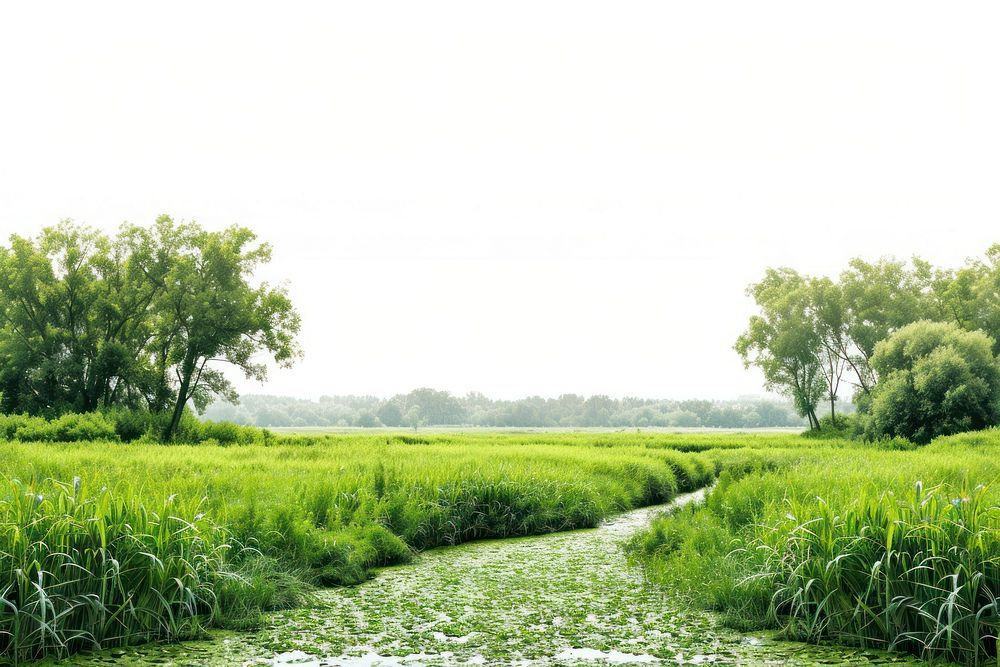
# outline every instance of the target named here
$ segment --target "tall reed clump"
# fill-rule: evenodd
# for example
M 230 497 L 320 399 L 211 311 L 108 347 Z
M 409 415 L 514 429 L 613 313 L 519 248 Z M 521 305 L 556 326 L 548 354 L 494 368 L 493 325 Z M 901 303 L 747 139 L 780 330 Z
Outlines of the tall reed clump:
M 912 492 L 862 496 L 857 502 L 839 511 L 826 502 L 792 503 L 786 521 L 761 534 L 747 546 L 765 555 L 758 577 L 769 582 L 774 591 L 769 612 L 790 637 L 809 640 L 832 638 L 864 646 L 911 652 L 928 659 L 944 659 L 977 665 L 996 660 L 1000 605 L 1000 507 L 990 502 L 985 487 L 950 491 L 944 487 L 926 489 L 918 482 Z
M 199 512 L 194 502 L 168 497 L 152 510 L 129 493 L 104 489 L 90 494 L 77 477 L 71 485 L 49 482 L 34 484 L 13 479 L 0 481 L 0 658 L 17 663 L 43 656 L 62 656 L 88 648 L 117 646 L 155 639 L 172 639 L 197 634 L 202 618 L 211 618 L 217 607 L 212 585 L 224 575 L 223 566 L 227 545 L 222 531 Z
M 909 652 L 930 660 L 947 660 L 976 665 L 996 662 L 1000 611 L 1000 498 L 994 484 L 1000 476 L 1000 431 L 944 439 L 912 451 L 892 451 L 871 447 L 760 450 L 751 457 L 727 450 L 712 455 L 724 471 L 703 505 L 661 517 L 629 543 L 630 556 L 644 564 L 650 577 L 700 605 L 725 612 L 730 624 L 746 628 L 777 628 L 790 638 L 811 641 L 828 640 L 865 647 Z

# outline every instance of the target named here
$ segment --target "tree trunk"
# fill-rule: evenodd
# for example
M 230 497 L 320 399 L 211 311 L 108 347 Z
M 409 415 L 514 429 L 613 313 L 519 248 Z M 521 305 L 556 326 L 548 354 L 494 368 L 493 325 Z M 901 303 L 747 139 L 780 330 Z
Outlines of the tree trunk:
M 175 436 L 181 420 L 185 406 L 189 397 L 188 394 L 195 365 L 193 359 L 189 357 L 185 361 L 182 367 L 181 383 L 177 395 L 170 423 L 164 432 L 163 437 L 164 442 L 171 442 Z
M 834 426 L 836 426 L 835 406 L 835 402 L 836 398 L 832 393 L 830 397 L 831 417 L 831 421 Z

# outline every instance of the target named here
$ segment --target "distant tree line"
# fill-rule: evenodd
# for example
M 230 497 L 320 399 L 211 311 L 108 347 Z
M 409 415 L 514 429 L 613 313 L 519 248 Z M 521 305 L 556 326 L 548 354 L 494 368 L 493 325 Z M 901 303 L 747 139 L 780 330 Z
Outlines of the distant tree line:
M 309 426 L 372 427 L 472 426 L 483 427 L 672 427 L 749 428 L 756 427 L 801 427 L 805 423 L 789 403 L 757 399 L 720 401 L 698 400 L 665 400 L 634 398 L 617 399 L 602 395 L 584 396 L 568 394 L 555 398 L 530 397 L 517 400 L 493 400 L 480 393 L 471 393 L 461 397 L 439 390 L 421 388 L 386 399 L 369 396 L 324 396 L 317 401 L 278 396 L 248 395 L 242 397 L 238 405 L 219 402 L 209 406 L 204 416 L 212 419 L 265 427 L 305 427 Z
M 66 414 L 123 409 L 154 413 L 162 425 L 162 438 L 173 439 L 189 404 L 202 409 L 213 397 L 236 398 L 234 388 L 214 364 L 230 363 L 252 378 L 264 379 L 266 369 L 255 355 L 266 350 L 278 364 L 288 364 L 299 355 L 295 340 L 300 321 L 283 288 L 249 283 L 255 269 L 270 259 L 270 246 L 258 243 L 251 230 L 237 226 L 211 232 L 194 223 L 177 223 L 163 215 L 150 228 L 125 224 L 114 237 L 68 221 L 43 230 L 37 238 L 10 237 L 9 247 L 0 247 L 0 403 L 3 412 L 53 417 Z
M 1000 420 L 1000 372 L 996 356 L 1000 347 L 1000 244 L 992 246 L 982 259 L 974 259 L 957 269 L 938 268 L 917 257 L 908 262 L 886 257 L 874 262 L 854 258 L 837 279 L 804 275 L 790 268 L 768 268 L 763 279 L 747 288 L 759 308 L 734 346 L 746 364 L 762 370 L 767 388 L 786 394 L 813 429 L 819 429 L 824 402 L 832 422 L 836 423 L 841 397 L 851 395 L 860 415 L 854 433 L 872 438 L 901 436 L 923 443 L 938 435 L 996 425 Z

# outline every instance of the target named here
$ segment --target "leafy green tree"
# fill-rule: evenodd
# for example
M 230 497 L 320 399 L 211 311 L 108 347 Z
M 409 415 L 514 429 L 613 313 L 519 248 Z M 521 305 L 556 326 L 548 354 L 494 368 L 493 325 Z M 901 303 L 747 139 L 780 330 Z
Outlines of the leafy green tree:
M 172 389 L 173 401 L 171 416 L 163 432 L 164 440 L 172 440 L 189 401 L 202 410 L 216 394 L 234 402 L 237 398 L 234 387 L 219 369 L 208 365 L 213 362 L 222 362 L 237 366 L 249 379 L 265 380 L 268 368 L 256 357 L 263 350 L 280 366 L 288 366 L 301 355 L 295 339 L 300 327 L 300 319 L 284 288 L 263 284 L 254 286 L 249 282 L 255 269 L 270 260 L 272 250 L 268 244 L 256 244 L 256 234 L 246 228 L 233 226 L 221 231 L 208 231 L 193 223 L 176 225 L 165 215 L 156 222 L 161 236 L 177 237 L 177 251 L 165 276 L 163 293 L 156 306 L 156 324 L 153 342 L 160 368 Z
M 606 395 L 593 395 L 587 399 L 583 404 L 583 415 L 584 425 L 593 427 L 607 425 L 611 414 L 615 407 L 613 401 Z
M 562 394 L 554 402 L 555 419 L 558 425 L 563 426 L 570 426 L 582 424 L 582 413 L 585 400 L 583 396 L 575 394 Z
M 254 269 L 271 258 L 267 244 L 256 245 L 252 231 L 239 227 L 211 233 L 192 223 L 178 225 L 164 215 L 150 228 L 124 224 L 114 238 L 68 221 L 43 230 L 35 240 L 12 235 L 9 247 L 0 248 L 0 385 L 4 411 L 54 415 L 70 411 L 84 412 L 118 406 L 170 412 L 163 436 L 172 437 L 189 402 L 202 409 L 212 394 L 235 400 L 233 388 L 213 362 L 233 363 L 251 377 L 264 378 L 266 368 L 254 359 L 262 351 L 270 353 L 278 364 L 288 364 L 300 354 L 294 340 L 300 321 L 283 288 L 249 284 Z
M 893 258 L 883 258 L 875 262 L 868 262 L 856 257 L 849 262 L 849 268 L 840 274 L 839 287 L 842 292 L 844 339 L 848 346 L 844 356 L 856 374 L 859 388 L 867 394 L 879 380 L 870 362 L 877 344 L 902 327 L 921 319 L 941 320 L 946 318 L 934 289 L 936 275 L 930 264 L 919 258 L 913 258 L 910 264 Z
M 152 248 L 146 231 L 126 224 L 114 240 L 94 230 L 67 221 L 46 229 L 34 240 L 12 236 L 10 248 L 0 249 L 0 383 L 6 397 L 2 408 L 6 411 L 56 414 L 67 411 L 89 411 L 114 405 L 144 407 L 149 394 L 154 392 L 145 364 L 144 348 L 149 339 L 152 304 L 162 290 L 162 276 L 166 269 L 166 257 Z
M 356 422 L 356 425 L 363 428 L 372 428 L 380 426 L 381 424 L 377 417 L 373 413 L 365 411 L 360 413 Z
M 810 310 L 820 345 L 818 353 L 821 371 L 825 380 L 827 396 L 830 404 L 830 417 L 832 422 L 836 423 L 836 406 L 842 381 L 849 367 L 854 369 L 861 387 L 862 377 L 856 366 L 851 350 L 851 343 L 847 329 L 845 301 L 843 291 L 840 286 L 827 278 L 814 278 L 809 280 L 808 287 L 810 294 Z
M 420 426 L 425 426 L 427 423 L 422 415 L 421 407 L 416 404 L 409 405 L 404 416 L 404 422 L 416 432 Z
M 450 425 L 463 423 L 465 418 L 465 408 L 459 400 L 446 391 L 440 391 L 429 388 L 418 388 L 406 395 L 405 400 L 407 420 L 410 425 L 414 425 L 410 414 L 411 410 L 416 410 L 417 425 Z
M 982 331 L 965 331 L 953 323 L 932 322 L 924 320 L 907 325 L 876 346 L 872 359 L 873 366 L 880 378 L 866 407 L 866 435 L 872 438 L 899 436 L 924 444 L 937 436 L 992 426 L 1000 422 L 1000 367 L 993 351 L 994 341 Z
M 737 340 L 735 348 L 742 358 L 746 367 L 753 365 L 762 370 L 767 388 L 787 395 L 792 399 L 798 413 L 809 420 L 811 428 L 819 428 L 819 420 L 816 414 L 817 405 L 824 395 L 825 383 L 819 352 L 822 345 L 811 310 L 811 297 L 808 279 L 789 268 L 768 269 L 763 280 L 748 287 L 747 294 L 754 298 L 760 310 L 759 314 L 751 317 L 748 328 Z
M 994 354 L 1000 354 L 1000 243 L 992 246 L 986 251 L 984 260 L 971 260 L 963 267 L 955 271 L 941 274 L 935 284 L 936 292 L 949 319 L 954 321 L 967 330 L 982 330 L 994 339 Z
M 680 410 L 687 411 L 696 415 L 704 416 L 708 414 L 714 407 L 712 402 L 707 400 L 691 399 L 680 401 L 678 406 Z
M 400 400 L 392 399 L 382 404 L 378 409 L 376 414 L 381 423 L 389 427 L 398 427 L 404 425 L 404 416 L 400 406 Z

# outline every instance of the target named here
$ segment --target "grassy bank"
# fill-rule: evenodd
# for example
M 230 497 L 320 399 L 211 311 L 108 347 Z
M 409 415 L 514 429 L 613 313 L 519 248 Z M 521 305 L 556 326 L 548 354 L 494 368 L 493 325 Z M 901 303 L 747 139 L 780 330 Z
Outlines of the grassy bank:
M 840 442 L 817 442 L 813 449 L 768 448 L 749 454 L 719 450 L 711 456 L 725 471 L 704 505 L 658 519 L 649 531 L 634 538 L 629 550 L 646 565 L 653 578 L 705 606 L 727 612 L 732 623 L 751 628 L 778 628 L 791 639 L 819 640 L 912 652 L 929 659 L 950 659 L 970 665 L 996 661 L 996 637 L 1000 616 L 1000 497 L 995 482 L 1000 474 L 1000 432 L 991 431 L 943 438 L 913 451 L 888 451 Z
M 375 566 L 406 561 L 415 550 L 477 539 L 530 534 L 592 526 L 613 512 L 663 501 L 708 483 L 718 471 L 710 452 L 739 445 L 737 436 L 680 437 L 612 434 L 395 436 L 383 435 L 276 439 L 271 444 L 170 446 L 114 442 L 0 442 L 0 586 L 4 608 L 0 618 L 0 657 L 19 660 L 135 641 L 192 636 L 208 625 L 251 626 L 263 610 L 300 603 L 303 581 L 327 586 L 362 581 Z M 759 447 L 771 446 L 788 436 L 760 436 Z
M 814 440 L 786 434 L 481 433 L 380 434 L 273 438 L 249 444 L 154 445 L 136 442 L 0 442 L 0 585 L 5 610 L 0 615 L 0 655 L 17 660 L 133 641 L 191 636 L 210 626 L 251 627 L 265 610 L 301 604 L 308 585 L 353 584 L 369 576 L 373 567 L 407 561 L 416 550 L 486 538 L 533 534 L 591 526 L 614 512 L 660 502 L 719 479 L 704 505 L 662 518 L 629 546 L 655 579 L 747 628 L 773 627 L 796 639 L 838 641 L 981 664 L 995 655 L 996 593 L 1000 588 L 997 492 L 990 484 L 1000 475 L 1000 435 L 990 432 L 952 437 L 915 450 L 898 441 L 879 448 L 843 440 Z

